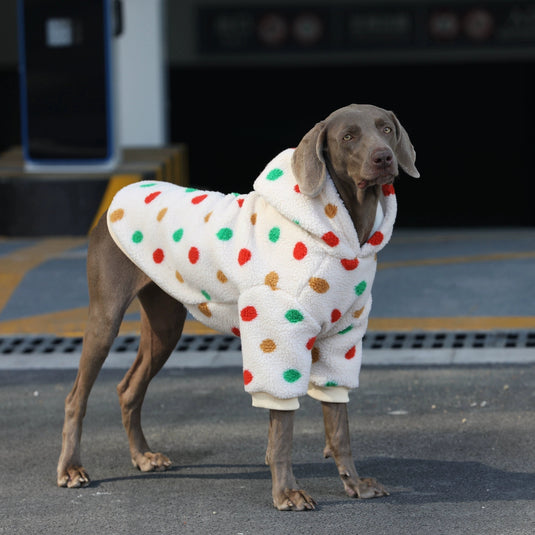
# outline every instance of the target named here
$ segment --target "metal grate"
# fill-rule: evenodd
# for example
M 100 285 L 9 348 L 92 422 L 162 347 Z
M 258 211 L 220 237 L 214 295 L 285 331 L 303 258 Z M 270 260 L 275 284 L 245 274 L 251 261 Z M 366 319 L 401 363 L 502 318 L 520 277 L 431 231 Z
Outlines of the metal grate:
M 535 348 L 535 331 L 510 331 L 506 332 L 430 332 L 410 333 L 368 332 L 363 341 L 364 348 L 369 350 L 380 349 L 395 350 L 402 349 L 423 350 L 457 348 Z M 81 353 L 82 337 L 27 336 L 12 336 L 10 337 L 0 337 L 0 355 L 42 353 L 49 354 Z M 181 338 L 174 352 L 241 351 L 240 339 L 233 336 L 219 335 L 206 335 L 192 336 L 186 335 Z M 138 348 L 139 336 L 119 336 L 110 349 L 114 353 L 136 352 Z

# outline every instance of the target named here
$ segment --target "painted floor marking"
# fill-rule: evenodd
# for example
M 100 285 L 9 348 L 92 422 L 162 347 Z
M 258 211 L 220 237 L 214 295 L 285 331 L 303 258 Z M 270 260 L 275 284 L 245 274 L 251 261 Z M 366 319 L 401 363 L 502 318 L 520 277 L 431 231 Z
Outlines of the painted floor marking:
M 86 237 L 74 238 L 44 238 L 34 245 L 19 249 L 0 258 L 0 313 L 26 274 L 47 260 L 60 256 L 70 249 L 84 245 L 87 241 Z M 425 331 L 462 330 L 531 329 L 535 328 L 535 316 L 529 317 L 472 317 L 370 318 L 369 329 L 375 331 L 404 331 L 421 330 Z M 55 334 L 59 336 L 82 336 L 87 316 L 87 307 L 81 307 L 70 310 L 36 315 L 0 322 L 0 334 Z M 535 251 L 496 253 L 399 261 L 379 262 L 378 270 L 424 266 L 531 259 L 535 258 Z M 187 321 L 184 334 L 212 334 L 217 332 L 196 321 Z M 121 334 L 139 332 L 139 322 L 128 320 L 123 322 Z
M 27 273 L 49 259 L 56 257 L 66 250 L 86 244 L 86 238 L 46 238 L 41 240 L 36 244 L 19 249 L 7 255 L 0 257 L 0 313 L 11 298 L 11 296 Z

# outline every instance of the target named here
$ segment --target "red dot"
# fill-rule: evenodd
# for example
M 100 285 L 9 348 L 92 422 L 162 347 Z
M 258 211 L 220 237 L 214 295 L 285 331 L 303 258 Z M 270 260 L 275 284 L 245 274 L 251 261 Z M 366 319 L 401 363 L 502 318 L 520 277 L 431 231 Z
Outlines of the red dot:
M 154 262 L 158 264 L 162 262 L 164 259 L 164 253 L 162 249 L 160 247 L 153 252 L 153 258 Z
M 306 245 L 302 242 L 297 242 L 295 246 L 294 245 L 293 255 L 296 260 L 302 260 L 307 254 L 307 249 Z
M 238 201 L 237 202 L 240 208 L 242 207 L 244 202 L 244 198 L 240 198 L 236 200 Z
M 345 359 L 350 360 L 355 357 L 356 353 L 356 347 L 354 346 L 347 351 L 345 355 Z
M 242 248 L 239 253 L 238 258 L 238 263 L 242 266 L 246 263 L 251 260 L 252 255 L 251 251 L 245 248 Z
M 356 258 L 354 259 L 343 259 L 342 258 L 341 263 L 345 270 L 351 271 L 357 268 L 359 264 L 359 260 Z
M 196 205 L 200 203 L 206 199 L 208 195 L 207 194 L 203 194 L 192 198 L 191 202 Z
M 339 309 L 333 309 L 333 310 L 331 313 L 331 322 L 334 323 L 340 319 L 342 315 Z
M 188 256 L 190 263 L 195 264 L 197 263 L 200 257 L 200 255 L 199 250 L 195 247 L 191 247 L 188 253 Z
M 384 196 L 392 195 L 395 194 L 394 186 L 391 184 L 386 184 L 382 186 L 382 189 Z
M 257 311 L 254 306 L 247 306 L 242 309 L 240 313 L 240 316 L 243 321 L 250 321 L 254 320 L 257 316 L 258 315 Z
M 377 245 L 381 244 L 384 238 L 383 234 L 381 232 L 377 231 L 372 235 L 368 241 L 371 245 L 377 246 Z
M 155 198 L 161 194 L 161 191 L 157 191 L 148 195 L 144 200 L 145 203 L 148 204 L 154 200 Z
M 340 240 L 339 239 L 333 232 L 330 231 L 328 232 L 322 236 L 323 241 L 328 245 L 331 247 L 334 247 L 338 245 Z
M 241 335 L 239 328 L 235 327 L 232 327 L 231 331 L 235 336 L 240 337 Z
M 315 343 L 316 339 L 316 337 L 314 337 L 309 339 L 306 345 L 306 348 L 311 351 Z
M 248 370 L 244 370 L 243 375 L 244 384 L 247 385 L 252 382 L 253 378 L 253 377 L 252 373 Z
M 300 190 L 300 188 L 298 184 L 297 183 L 294 187 L 294 191 L 297 193 L 301 193 Z

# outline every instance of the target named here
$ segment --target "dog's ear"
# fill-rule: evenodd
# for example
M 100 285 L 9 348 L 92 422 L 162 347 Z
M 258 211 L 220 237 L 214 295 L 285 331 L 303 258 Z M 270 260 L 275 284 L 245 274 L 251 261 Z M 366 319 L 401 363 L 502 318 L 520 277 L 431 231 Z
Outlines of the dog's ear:
M 326 124 L 322 121 L 314 126 L 303 138 L 295 150 L 292 157 L 292 168 L 300 189 L 301 193 L 311 197 L 317 196 L 321 191 L 324 185 L 326 178 L 326 166 L 323 154 L 326 132 Z
M 421 177 L 415 166 L 416 153 L 407 133 L 393 112 L 389 112 L 396 128 L 396 137 L 397 143 L 395 151 L 398 162 L 402 169 L 410 176 L 416 178 Z

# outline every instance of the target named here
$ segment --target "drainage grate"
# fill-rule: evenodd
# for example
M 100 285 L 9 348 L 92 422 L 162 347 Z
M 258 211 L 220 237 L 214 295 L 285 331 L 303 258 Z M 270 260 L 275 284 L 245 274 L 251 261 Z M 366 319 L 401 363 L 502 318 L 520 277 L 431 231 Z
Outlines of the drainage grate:
M 368 333 L 364 339 L 364 348 L 371 349 L 428 349 L 471 348 L 475 349 L 482 348 L 535 348 L 535 331 L 515 331 L 513 332 L 451 332 L 399 333 Z
M 393 350 L 404 349 L 421 350 L 457 348 L 535 348 L 535 331 L 510 331 L 506 332 L 449 332 L 389 333 L 370 332 L 365 336 L 363 344 L 365 349 L 382 349 Z M 15 336 L 11 337 L 0 337 L 0 355 L 44 353 L 60 353 L 64 354 L 81 352 L 82 344 L 82 337 L 24 336 Z M 186 335 L 181 338 L 174 352 L 241 351 L 240 339 L 233 336 L 219 335 L 204 335 L 194 336 Z M 136 352 L 138 348 L 139 336 L 120 336 L 115 341 L 110 351 L 115 353 Z

